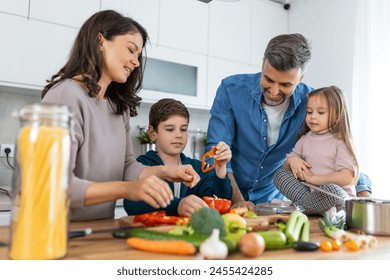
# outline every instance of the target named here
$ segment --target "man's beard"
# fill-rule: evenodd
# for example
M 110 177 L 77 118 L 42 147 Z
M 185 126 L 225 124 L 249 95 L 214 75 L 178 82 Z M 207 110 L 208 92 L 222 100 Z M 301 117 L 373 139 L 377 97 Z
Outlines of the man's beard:
M 266 90 L 263 90 L 262 94 L 263 98 L 263 103 L 269 106 L 276 106 L 281 104 L 287 99 L 287 95 L 283 94 L 276 100 L 275 100 L 268 98 L 268 95 Z

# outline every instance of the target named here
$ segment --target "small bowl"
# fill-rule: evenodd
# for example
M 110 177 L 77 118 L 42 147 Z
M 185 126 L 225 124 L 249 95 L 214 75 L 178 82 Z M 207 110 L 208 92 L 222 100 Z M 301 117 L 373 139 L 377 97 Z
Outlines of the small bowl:
M 303 212 L 304 212 L 304 208 L 302 206 L 294 204 L 290 202 L 272 202 L 270 203 L 257 203 L 254 210 L 257 215 L 263 215 L 284 214 L 290 214 L 292 211 L 297 210 Z

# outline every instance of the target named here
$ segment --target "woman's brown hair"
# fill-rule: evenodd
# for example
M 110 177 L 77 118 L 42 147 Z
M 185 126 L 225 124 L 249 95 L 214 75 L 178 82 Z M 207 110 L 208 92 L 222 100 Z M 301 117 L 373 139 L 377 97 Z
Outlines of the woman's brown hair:
M 99 34 L 108 40 L 112 40 L 117 36 L 122 35 L 139 33 L 143 40 L 143 48 L 148 40 L 147 31 L 137 22 L 131 18 L 123 16 L 117 12 L 112 10 L 105 10 L 96 13 L 86 20 L 82 26 L 75 40 L 67 62 L 64 67 L 61 68 L 59 72 L 52 76 L 45 87 L 42 92 L 42 99 L 51 87 L 65 79 L 71 79 L 79 75 L 87 90 L 90 96 L 94 97 L 98 95 L 100 88 L 98 84 L 102 74 L 103 61 L 99 46 Z M 124 114 L 122 113 L 130 109 L 130 116 L 137 116 L 137 109 L 140 105 L 141 98 L 137 94 L 142 86 L 145 58 L 143 58 L 141 53 L 139 60 L 140 65 L 131 74 L 125 83 L 111 82 L 104 96 L 112 103 L 116 105 L 114 108 L 116 114 Z

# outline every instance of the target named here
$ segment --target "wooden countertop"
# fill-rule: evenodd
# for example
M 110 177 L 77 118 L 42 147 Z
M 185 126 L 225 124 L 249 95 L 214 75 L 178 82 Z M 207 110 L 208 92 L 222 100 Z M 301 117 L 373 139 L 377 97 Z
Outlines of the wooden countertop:
M 125 239 L 116 239 L 111 236 L 111 233 L 97 233 L 84 237 L 73 238 L 69 242 L 68 253 L 65 259 L 109 260 L 166 260 L 180 259 L 184 260 L 195 259 L 199 259 L 199 256 L 180 256 L 165 254 L 150 253 L 132 249 L 125 243 Z M 319 250 L 314 252 L 298 252 L 292 249 L 270 251 L 266 251 L 257 259 L 272 260 L 285 260 L 292 259 L 296 260 L 329 259 L 337 260 L 342 259 L 350 260 L 355 259 L 363 259 L 390 260 L 390 236 L 377 236 L 378 244 L 376 247 L 363 249 L 356 252 L 349 251 L 344 245 L 340 251 L 324 252 Z M 72 222 L 70 226 L 73 229 L 81 229 L 89 227 L 95 230 L 118 227 L 118 220 L 100 220 L 89 222 Z M 310 217 L 311 225 L 310 241 L 315 241 L 330 240 L 321 230 L 318 225 L 318 217 Z M 9 234 L 9 227 L 0 227 L 0 241 L 8 242 Z M 8 247 L 0 247 L 0 260 L 8 259 Z M 228 259 L 239 260 L 246 259 L 241 253 L 237 252 L 229 255 Z M 168 227 L 162 227 L 158 230 L 168 229 Z

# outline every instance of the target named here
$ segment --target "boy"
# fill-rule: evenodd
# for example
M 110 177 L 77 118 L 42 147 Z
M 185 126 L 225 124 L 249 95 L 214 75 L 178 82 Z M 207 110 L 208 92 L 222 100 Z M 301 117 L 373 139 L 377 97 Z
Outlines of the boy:
M 231 158 L 232 153 L 229 146 L 223 142 L 219 142 L 216 147 L 216 151 L 213 157 L 217 162 L 215 169 L 205 173 L 201 171 L 201 161 L 187 157 L 181 152 L 185 149 L 188 139 L 188 133 L 189 113 L 186 107 L 179 101 L 169 98 L 160 100 L 151 107 L 149 114 L 149 125 L 148 129 L 149 137 L 156 143 L 157 151 L 149 151 L 144 155 L 139 156 L 137 160 L 147 166 L 191 164 L 201 178 L 198 184 L 193 188 L 182 187 L 180 182 L 168 182 L 174 194 L 174 198 L 172 202 L 164 208 L 159 210 L 165 210 L 167 215 L 184 216 L 189 217 L 198 209 L 204 207 L 208 207 L 201 197 L 206 196 L 214 196 L 231 199 L 232 195 L 232 189 L 230 181 L 227 175 L 226 164 Z M 134 202 L 135 201 L 124 200 L 124 208 L 128 215 L 136 215 L 158 210 L 149 205 L 142 201 Z

